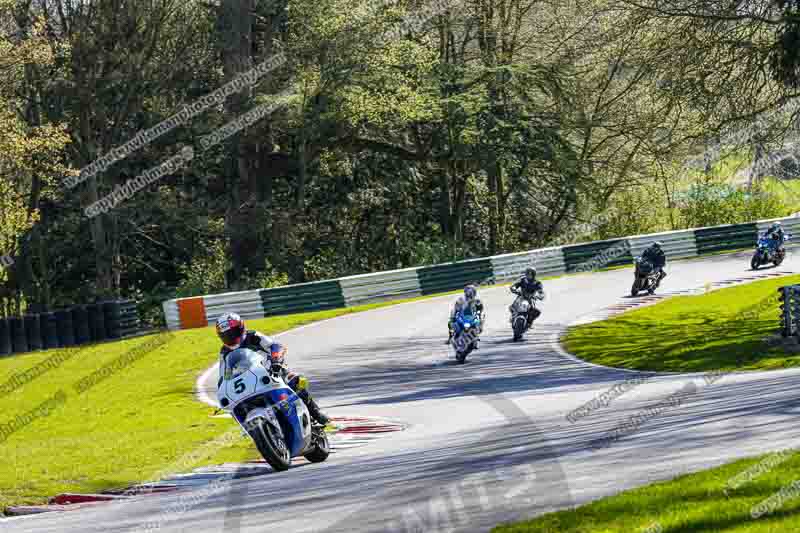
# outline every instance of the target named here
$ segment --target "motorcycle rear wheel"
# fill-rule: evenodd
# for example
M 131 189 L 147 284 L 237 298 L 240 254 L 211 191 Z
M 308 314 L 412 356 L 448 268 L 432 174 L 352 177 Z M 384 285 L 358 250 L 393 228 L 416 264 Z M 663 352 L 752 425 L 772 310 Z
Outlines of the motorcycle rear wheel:
M 269 465 L 276 471 L 285 471 L 289 469 L 291 465 L 291 454 L 282 438 L 274 434 L 275 430 L 269 423 L 263 422 L 249 433 L 262 456 Z
M 330 451 L 330 447 L 328 437 L 323 428 L 313 430 L 315 431 L 314 437 L 315 441 L 315 447 L 309 452 L 303 455 L 307 460 L 314 463 L 324 462 L 329 457 Z M 319 433 L 315 432 L 319 431 Z

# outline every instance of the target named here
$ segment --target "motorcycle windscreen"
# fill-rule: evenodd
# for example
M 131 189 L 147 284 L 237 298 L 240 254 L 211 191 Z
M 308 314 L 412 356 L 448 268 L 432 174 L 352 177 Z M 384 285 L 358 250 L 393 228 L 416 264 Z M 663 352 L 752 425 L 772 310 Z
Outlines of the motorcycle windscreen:
M 528 301 L 522 297 L 518 297 L 513 304 L 513 308 L 514 312 L 519 313 L 526 313 L 529 309 L 530 305 Z
M 225 358 L 225 362 L 222 388 L 223 386 L 226 397 L 234 404 L 251 395 L 256 393 L 259 383 L 258 378 L 252 370 L 261 364 L 262 359 L 257 353 L 252 350 L 244 348 L 240 348 L 228 354 Z
M 456 331 L 460 333 L 465 329 L 465 325 L 468 324 L 470 328 L 474 327 L 477 321 L 475 316 L 471 314 L 465 313 L 461 313 L 456 321 Z

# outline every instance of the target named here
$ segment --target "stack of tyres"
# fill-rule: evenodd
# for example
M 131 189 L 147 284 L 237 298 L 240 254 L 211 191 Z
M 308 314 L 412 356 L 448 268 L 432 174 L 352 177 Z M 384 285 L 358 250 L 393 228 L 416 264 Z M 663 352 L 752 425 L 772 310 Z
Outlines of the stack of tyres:
M 85 306 L 76 306 L 71 309 L 73 324 L 73 329 L 75 336 L 75 342 L 79 345 L 85 344 L 91 341 L 91 335 L 89 323 L 89 314 Z
M 7 320 L 9 326 L 13 353 L 24 353 L 29 351 L 28 344 L 23 319 L 19 317 L 9 317 Z
M 122 337 L 121 324 L 121 303 L 118 301 L 103 302 L 103 309 L 105 317 L 107 333 L 108 333 L 108 338 L 113 339 L 118 339 Z
M 135 302 L 131 300 L 123 300 L 119 302 L 120 306 L 120 332 L 121 336 L 126 336 L 135 334 L 139 331 L 138 310 Z
M 47 312 L 41 314 L 41 320 L 42 338 L 45 349 L 59 348 L 61 345 L 59 339 L 56 314 L 55 312 Z
M 0 318 L 0 356 L 9 355 L 13 352 L 11 334 L 9 325 L 7 320 L 3 318 Z
M 41 326 L 40 315 L 36 314 L 25 315 L 23 320 L 24 320 L 25 329 L 27 340 L 29 351 L 43 350 L 42 330 Z
M 76 346 L 76 338 L 74 329 L 74 325 L 72 313 L 70 310 L 60 310 L 55 312 L 59 344 L 64 347 Z
M 139 330 L 139 323 L 136 303 L 128 300 L 99 302 L 89 305 L 80 305 L 52 312 L 43 312 L 20 317 L 0 318 L 0 356 L 40 350 L 68 347 L 122 338 L 137 334 Z
M 106 330 L 105 316 L 102 303 L 100 303 L 87 305 L 91 342 L 100 342 L 106 340 L 108 337 Z

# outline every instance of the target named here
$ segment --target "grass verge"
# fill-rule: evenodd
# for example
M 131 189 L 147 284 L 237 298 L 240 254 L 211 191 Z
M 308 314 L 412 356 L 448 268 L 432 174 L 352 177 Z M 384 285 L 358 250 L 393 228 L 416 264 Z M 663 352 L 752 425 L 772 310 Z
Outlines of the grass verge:
M 211 327 L 166 333 L 66 350 L 50 350 L 0 359 L 0 510 L 11 505 L 43 503 L 50 496 L 63 492 L 93 492 L 156 479 L 170 473 L 185 472 L 200 466 L 254 458 L 258 454 L 250 442 L 243 438 L 229 439 L 221 447 L 216 439 L 233 429 L 238 436 L 238 430 L 229 417 L 212 417 L 213 409 L 199 403 L 194 396 L 194 384 L 197 376 L 217 360 L 219 344 Z M 271 333 L 279 333 L 302 325 L 343 315 L 429 298 L 421 297 L 365 305 L 357 307 L 250 320 L 247 326 Z M 42 373 L 41 364 L 52 363 L 52 368 Z
M 800 282 L 800 276 L 795 275 L 713 291 L 702 295 L 674 297 L 658 304 L 629 312 L 610 319 L 571 328 L 561 340 L 568 351 L 585 360 L 602 365 L 639 370 L 691 372 L 714 370 L 764 370 L 800 366 L 800 356 L 787 353 L 784 347 L 768 344 L 767 339 L 778 330 L 780 314 L 777 289 L 781 286 Z
M 800 530 L 800 498 L 795 497 L 798 490 L 784 490 L 785 499 L 774 496 L 800 479 L 800 453 L 787 451 L 758 458 L 743 459 L 717 468 L 678 477 L 672 480 L 624 492 L 577 508 L 544 515 L 534 520 L 495 527 L 491 533 L 666 533 L 714 532 L 759 533 L 791 532 Z M 752 516 L 751 511 L 769 510 L 757 519 Z M 773 497 L 775 507 L 758 505 Z

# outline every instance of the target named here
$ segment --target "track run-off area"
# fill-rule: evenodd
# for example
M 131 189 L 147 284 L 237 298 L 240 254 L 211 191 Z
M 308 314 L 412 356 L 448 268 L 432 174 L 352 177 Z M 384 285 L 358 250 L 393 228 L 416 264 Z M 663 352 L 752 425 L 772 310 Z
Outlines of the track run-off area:
M 333 417 L 386 417 L 406 423 L 406 429 L 357 448 L 341 450 L 324 463 L 299 465 L 286 472 L 230 481 L 214 491 L 202 488 L 140 497 L 64 513 L 49 513 L 0 521 L 0 530 L 18 532 L 136 532 L 157 521 L 158 531 L 199 533 L 275 531 L 308 532 L 419 532 L 489 531 L 493 526 L 580 504 L 621 491 L 745 457 L 792 447 L 800 436 L 800 369 L 723 375 L 709 384 L 702 374 L 662 374 L 651 377 L 605 406 L 573 422 L 566 418 L 569 413 L 638 373 L 586 364 L 561 350 L 556 340 L 570 324 L 603 316 L 609 308 L 621 309 L 638 300 L 629 297 L 633 268 L 563 277 L 544 282 L 547 299 L 541 305 L 543 314 L 522 342 L 513 343 L 507 308 L 514 299 L 506 286 L 479 290 L 488 312 L 480 349 L 470 355 L 465 365 L 456 365 L 451 348 L 445 345 L 447 315 L 456 296 L 450 295 L 349 315 L 306 326 L 278 336 L 289 348 L 288 365 L 309 376 L 317 402 Z M 800 272 L 800 258 L 790 250 L 782 267 L 749 271 L 750 252 L 669 263 L 659 295 L 670 295 L 764 277 L 768 274 Z M 692 384 L 696 385 L 679 406 L 664 411 L 607 445 L 597 445 L 632 416 Z M 217 375 L 213 370 L 204 376 L 200 389 L 213 390 Z M 165 507 L 180 511 L 163 514 Z

